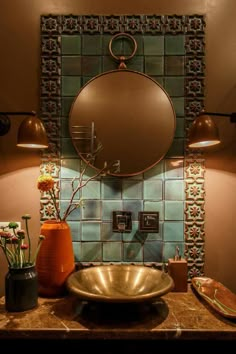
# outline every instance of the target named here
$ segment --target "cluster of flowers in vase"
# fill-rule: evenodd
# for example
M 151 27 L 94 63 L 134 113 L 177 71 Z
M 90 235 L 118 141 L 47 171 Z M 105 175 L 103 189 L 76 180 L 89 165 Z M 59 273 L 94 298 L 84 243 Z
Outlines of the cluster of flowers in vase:
M 49 193 L 51 200 L 52 200 L 54 209 L 51 217 L 61 221 L 66 221 L 67 217 L 75 210 L 80 207 L 84 207 L 84 203 L 82 198 L 76 201 L 74 200 L 77 193 L 91 181 L 95 179 L 99 176 L 104 176 L 110 171 L 106 163 L 105 163 L 103 168 L 98 171 L 92 176 L 85 180 L 83 178 L 84 175 L 89 163 L 86 163 L 83 168 L 81 172 L 79 177 L 74 177 L 71 182 L 72 194 L 67 207 L 62 215 L 61 215 L 56 196 L 55 187 L 56 182 L 53 177 L 49 174 L 43 174 L 38 177 L 37 184 L 37 188 L 43 193 Z
M 32 217 L 28 214 L 22 215 L 22 219 L 25 223 L 25 229 L 19 229 L 19 224 L 15 222 L 11 222 L 5 226 L 1 226 L 0 233 L 0 247 L 5 255 L 7 261 L 10 268 L 24 268 L 30 266 L 35 265 L 37 255 L 39 251 L 41 246 L 41 242 L 44 240 L 45 236 L 41 235 L 39 237 L 37 246 L 36 251 L 32 254 L 30 234 L 29 233 L 29 227 L 28 222 Z

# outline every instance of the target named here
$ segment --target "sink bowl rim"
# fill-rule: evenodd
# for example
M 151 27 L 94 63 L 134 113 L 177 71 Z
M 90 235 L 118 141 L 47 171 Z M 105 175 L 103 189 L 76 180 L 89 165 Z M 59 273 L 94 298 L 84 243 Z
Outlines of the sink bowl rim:
M 96 265 L 87 267 L 74 272 L 67 277 L 66 285 L 69 291 L 73 294 L 78 296 L 82 300 L 98 302 L 117 303 L 147 302 L 153 301 L 171 291 L 174 287 L 174 282 L 171 276 L 167 273 L 159 269 L 144 265 L 133 265 L 119 264 L 117 265 L 111 264 L 107 265 Z M 89 292 L 77 287 L 75 287 L 73 283 L 75 278 L 79 275 L 84 274 L 88 272 L 100 270 L 100 271 L 113 270 L 119 269 L 127 270 L 128 267 L 132 270 L 146 271 L 155 277 L 156 276 L 163 279 L 164 286 L 155 291 L 148 292 L 148 293 L 129 296 L 109 296 L 104 294 L 100 294 Z

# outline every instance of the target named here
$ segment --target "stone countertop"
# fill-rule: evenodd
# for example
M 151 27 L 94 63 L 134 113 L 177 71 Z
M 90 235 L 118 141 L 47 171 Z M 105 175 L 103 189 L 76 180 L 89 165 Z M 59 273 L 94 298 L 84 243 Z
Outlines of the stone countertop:
M 171 292 L 161 297 L 151 304 L 144 303 L 122 304 L 103 304 L 89 303 L 81 301 L 73 295 L 68 295 L 62 298 L 53 299 L 39 298 L 39 306 L 32 310 L 16 313 L 9 313 L 5 311 L 4 296 L 0 300 L 0 339 L 89 339 L 102 340 L 106 339 L 151 340 L 169 340 L 173 339 L 188 340 L 236 340 L 236 320 L 224 318 L 216 312 L 189 287 L 186 293 Z

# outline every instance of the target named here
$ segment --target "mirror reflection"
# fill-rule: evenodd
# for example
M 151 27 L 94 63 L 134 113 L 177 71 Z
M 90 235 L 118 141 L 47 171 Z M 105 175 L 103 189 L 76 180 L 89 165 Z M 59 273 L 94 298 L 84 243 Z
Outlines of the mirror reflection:
M 125 69 L 107 72 L 96 77 L 87 83 L 79 92 L 72 105 L 69 117 L 69 128 L 73 143 L 81 158 L 86 159 L 87 154 L 93 156 L 92 165 L 98 169 L 102 168 L 105 161 L 110 164 L 117 160 L 117 170 L 112 173 L 120 175 L 134 175 L 145 171 L 153 166 L 162 159 L 170 147 L 173 140 L 175 129 L 175 113 L 170 98 L 161 86 L 147 75 Z
M 127 69 L 124 62 L 126 58 L 122 57 L 119 69 L 105 72 L 95 77 L 86 83 L 78 93 L 72 104 L 69 116 L 69 130 L 74 146 L 80 157 L 86 161 L 90 161 L 91 165 L 97 169 L 102 169 L 105 163 L 112 166 L 111 175 L 130 176 L 141 173 L 152 167 L 162 159 L 170 148 L 174 137 L 176 121 L 175 112 L 170 98 L 164 88 L 153 79 L 144 73 Z

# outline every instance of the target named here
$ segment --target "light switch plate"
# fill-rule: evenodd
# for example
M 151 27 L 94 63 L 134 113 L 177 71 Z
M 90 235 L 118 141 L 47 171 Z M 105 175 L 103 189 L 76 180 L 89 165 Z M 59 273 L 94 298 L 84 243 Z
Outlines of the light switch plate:
M 139 231 L 141 232 L 154 233 L 158 233 L 159 231 L 159 212 L 154 212 L 142 211 L 144 212 L 139 212 Z

